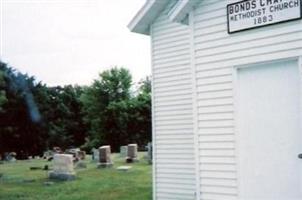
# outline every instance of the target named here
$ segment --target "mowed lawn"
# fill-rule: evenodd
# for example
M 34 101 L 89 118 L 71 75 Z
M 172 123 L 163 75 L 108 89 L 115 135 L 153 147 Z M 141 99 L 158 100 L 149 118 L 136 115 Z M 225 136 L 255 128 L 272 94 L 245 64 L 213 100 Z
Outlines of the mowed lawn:
M 15 163 L 10 163 L 0 164 L 0 200 L 152 200 L 152 174 L 151 165 L 148 165 L 146 160 L 142 158 L 145 153 L 140 153 L 140 162 L 132 164 L 126 164 L 122 158 L 120 158 L 118 154 L 113 154 L 114 167 L 110 169 L 97 169 L 97 164 L 91 161 L 90 157 L 86 158 L 87 168 L 85 169 L 80 169 L 76 170 L 77 174 L 77 179 L 73 181 L 63 182 L 55 182 L 51 185 L 45 185 L 45 182 L 52 181 L 47 179 L 47 172 L 42 170 L 30 170 L 30 167 L 42 167 L 47 164 L 51 167 L 53 163 L 42 160 L 18 161 Z M 128 172 L 124 172 L 116 170 L 116 167 L 125 165 L 133 167 Z

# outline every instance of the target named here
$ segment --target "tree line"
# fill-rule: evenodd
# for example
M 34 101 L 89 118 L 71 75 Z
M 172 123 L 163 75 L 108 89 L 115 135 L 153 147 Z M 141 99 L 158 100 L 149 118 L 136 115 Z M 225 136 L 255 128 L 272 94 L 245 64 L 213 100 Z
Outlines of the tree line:
M 60 147 L 64 149 L 75 147 L 80 147 L 85 150 L 89 151 L 102 145 L 109 144 L 113 151 L 118 151 L 120 146 L 130 143 L 138 143 L 141 147 L 151 140 L 151 82 L 148 77 L 140 82 L 135 90 L 130 72 L 126 69 L 122 67 L 117 67 L 101 72 L 98 77 L 91 85 L 87 86 L 71 85 L 50 87 L 43 83 L 38 81 L 32 76 L 22 73 L 0 61 L 0 154 L 7 152 L 16 152 L 19 158 L 21 159 L 31 155 L 40 155 L 46 150 L 51 149 L 56 146 Z

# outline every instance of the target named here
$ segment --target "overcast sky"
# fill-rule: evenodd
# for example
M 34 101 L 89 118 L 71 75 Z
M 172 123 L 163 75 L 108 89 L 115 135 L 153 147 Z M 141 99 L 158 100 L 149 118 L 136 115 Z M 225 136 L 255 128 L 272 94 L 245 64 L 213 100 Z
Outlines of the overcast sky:
M 128 30 L 127 26 L 131 19 L 142 6 L 146 0 L 0 0 L 1 4 L 1 24 L 0 31 L 1 35 L 0 48 L 0 58 L 22 72 L 35 76 L 39 80 L 50 85 L 79 84 L 90 84 L 98 75 L 98 73 L 113 66 L 124 66 L 130 70 L 136 82 L 147 75 L 150 75 L 150 40 L 148 36 L 132 33 Z

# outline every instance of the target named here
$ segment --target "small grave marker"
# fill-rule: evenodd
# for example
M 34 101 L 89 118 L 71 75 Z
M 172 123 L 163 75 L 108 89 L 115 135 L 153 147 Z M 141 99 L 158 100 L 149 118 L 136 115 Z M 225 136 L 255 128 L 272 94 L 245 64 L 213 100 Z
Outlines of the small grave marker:
M 129 166 L 119 166 L 121 167 L 117 167 L 117 170 L 126 172 L 127 171 L 133 167 Z

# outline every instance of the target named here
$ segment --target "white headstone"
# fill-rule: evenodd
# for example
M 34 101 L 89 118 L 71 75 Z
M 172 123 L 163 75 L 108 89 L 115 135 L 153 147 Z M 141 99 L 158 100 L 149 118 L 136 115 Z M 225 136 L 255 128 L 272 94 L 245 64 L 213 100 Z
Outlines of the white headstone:
M 57 179 L 62 180 L 72 180 L 75 178 L 75 174 L 73 160 L 73 156 L 69 154 L 55 154 L 53 158 L 53 172 L 52 170 L 49 174 L 49 178 Z
M 99 159 L 99 150 L 94 148 L 92 150 L 92 159 L 93 161 L 97 161 L 98 163 Z
M 128 146 L 120 146 L 120 156 L 124 158 L 128 155 L 127 154 Z

